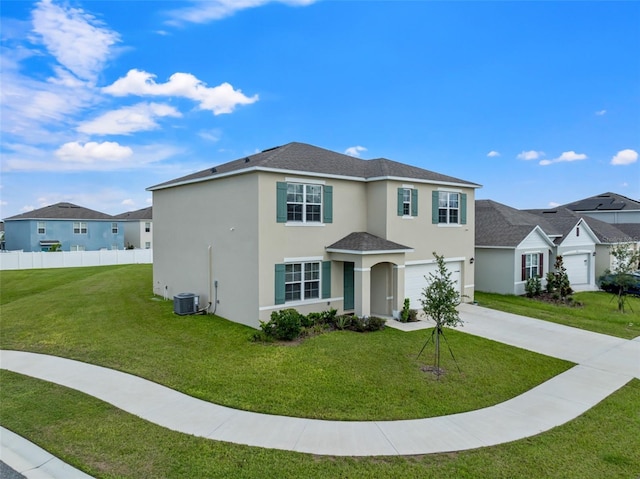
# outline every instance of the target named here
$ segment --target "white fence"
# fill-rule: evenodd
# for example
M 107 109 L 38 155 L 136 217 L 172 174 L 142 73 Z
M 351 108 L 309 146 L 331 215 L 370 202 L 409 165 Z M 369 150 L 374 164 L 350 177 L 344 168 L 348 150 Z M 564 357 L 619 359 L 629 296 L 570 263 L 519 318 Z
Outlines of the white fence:
M 0 253 L 0 270 L 13 270 L 26 269 L 98 266 L 121 264 L 152 264 L 152 249 L 134 249 L 132 250 L 111 250 L 68 252 L 20 252 L 16 251 Z

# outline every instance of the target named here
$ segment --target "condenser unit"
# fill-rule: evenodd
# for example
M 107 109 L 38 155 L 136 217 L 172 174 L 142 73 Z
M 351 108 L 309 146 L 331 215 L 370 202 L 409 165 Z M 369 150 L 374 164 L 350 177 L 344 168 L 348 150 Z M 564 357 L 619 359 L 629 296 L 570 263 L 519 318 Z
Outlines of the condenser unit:
M 180 315 L 187 315 L 196 313 L 198 310 L 198 303 L 199 297 L 192 293 L 180 293 L 173 297 L 174 303 L 174 313 Z

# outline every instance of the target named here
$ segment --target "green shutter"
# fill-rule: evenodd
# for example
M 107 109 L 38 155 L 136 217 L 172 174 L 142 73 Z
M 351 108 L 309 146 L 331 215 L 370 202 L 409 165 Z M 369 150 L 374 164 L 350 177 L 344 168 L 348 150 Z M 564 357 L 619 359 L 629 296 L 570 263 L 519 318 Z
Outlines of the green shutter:
M 285 304 L 285 264 L 276 264 L 275 267 L 275 282 L 274 280 L 275 297 L 274 304 Z
M 285 223 L 287 220 L 287 182 L 277 182 L 277 223 Z
M 331 297 L 331 261 L 322 261 L 322 297 L 323 299 Z
M 323 223 L 332 223 L 332 202 L 333 204 L 332 186 L 327 186 L 325 185 L 323 189 Z
M 437 191 L 433 191 L 432 194 L 432 224 L 438 224 L 439 222 L 439 192 Z
M 418 190 L 416 189 L 412 189 L 411 192 L 411 214 L 414 218 L 418 216 Z
M 461 193 L 460 198 L 461 198 L 460 203 L 460 218 L 461 224 L 466 224 L 467 222 L 467 194 Z
M 403 216 L 403 188 L 398 188 L 397 193 L 397 215 L 399 216 Z

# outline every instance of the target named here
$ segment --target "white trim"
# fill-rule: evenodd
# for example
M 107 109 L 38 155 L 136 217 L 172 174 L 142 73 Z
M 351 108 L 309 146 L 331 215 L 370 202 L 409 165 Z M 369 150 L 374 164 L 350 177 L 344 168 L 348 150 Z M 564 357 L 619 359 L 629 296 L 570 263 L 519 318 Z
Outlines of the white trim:
M 327 248 L 326 251 L 332 253 L 340 253 L 358 255 L 368 255 L 389 254 L 412 253 L 414 252 L 414 249 L 383 250 L 362 251 L 352 250 L 345 250 L 341 249 Z
M 354 266 L 354 272 L 370 272 L 371 270 L 371 268 L 355 268 Z
M 595 250 L 569 250 L 571 251 L 564 252 L 558 255 L 561 256 L 574 256 L 583 254 L 587 254 L 592 255 L 594 251 Z
M 404 220 L 412 220 L 416 217 L 409 215 L 403 215 L 401 218 Z
M 447 192 L 459 193 L 463 193 L 464 192 L 460 189 L 446 188 L 438 187 L 436 190 L 440 192 L 440 191 Z
M 450 182 L 403 177 L 385 176 L 366 178 L 342 175 L 308 172 L 297 170 L 290 170 L 273 168 L 259 167 L 251 167 L 220 174 L 214 173 L 208 176 L 168 184 L 163 186 L 159 185 L 146 188 L 145 191 L 154 191 L 219 179 L 231 176 L 250 173 L 259 171 L 280 174 L 296 174 L 310 177 L 336 179 L 361 182 L 366 183 L 377 181 L 411 181 L 415 183 L 422 184 L 450 186 L 461 188 L 468 188 L 477 189 L 482 185 L 474 184 Z
M 514 250 L 518 248 L 517 246 L 481 246 L 477 245 L 476 244 L 475 249 L 499 249 Z
M 422 260 L 406 261 L 405 264 L 406 266 L 425 264 L 432 264 L 436 263 L 436 259 L 429 259 L 427 260 Z M 465 257 L 453 257 L 451 258 L 444 258 L 445 263 L 452 262 L 465 262 L 467 258 Z
M 459 228 L 464 226 L 468 226 L 460 223 L 439 223 L 436 225 L 440 228 Z
M 475 284 L 472 284 L 468 285 L 464 285 L 464 289 L 471 288 L 475 288 Z
M 394 263 L 393 269 L 404 269 L 405 267 L 404 263 L 403 265 L 395 265 Z
M 330 298 L 323 298 L 307 300 L 293 301 L 289 301 L 285 303 L 277 305 L 272 305 L 259 307 L 259 311 L 265 311 L 279 309 L 286 309 L 292 307 L 308 305 L 323 303 L 328 303 L 330 302 L 344 300 L 344 297 L 334 297 Z
M 415 185 L 403 184 L 402 187 L 404 189 L 415 189 L 414 186 Z
M 285 182 L 298 183 L 314 184 L 325 185 L 327 181 L 323 180 L 303 178 L 289 177 L 285 177 Z
M 323 256 L 312 256 L 310 257 L 291 257 L 289 258 L 285 257 L 283 261 L 285 263 L 293 263 L 310 262 L 314 262 L 323 261 Z
M 292 221 L 291 222 L 287 221 L 284 226 L 291 227 L 324 227 L 326 223 L 320 222 L 314 222 L 310 221 L 308 222 L 300 221 L 296 222 Z

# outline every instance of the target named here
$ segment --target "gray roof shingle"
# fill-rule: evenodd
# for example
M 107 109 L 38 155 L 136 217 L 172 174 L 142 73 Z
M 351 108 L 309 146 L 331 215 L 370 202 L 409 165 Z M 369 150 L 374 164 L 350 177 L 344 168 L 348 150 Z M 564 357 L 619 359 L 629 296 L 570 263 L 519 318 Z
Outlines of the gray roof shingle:
M 411 250 L 412 248 L 393 242 L 366 232 L 354 232 L 339 240 L 326 248 L 328 250 L 340 250 L 364 252 L 380 251 L 401 252 Z
M 481 185 L 456 178 L 383 158 L 370 160 L 366 160 L 335 152 L 304 143 L 293 142 L 285 145 L 265 150 L 259 153 L 252 155 L 172 180 L 151 187 L 147 190 L 156 190 L 191 182 L 210 180 L 225 174 L 239 173 L 256 168 L 283 170 L 357 178 L 365 180 L 382 177 L 396 177 L 476 187 Z
M 147 207 L 142 209 L 137 210 L 123 213 L 115 216 L 115 218 L 126 220 L 152 220 L 152 207 Z
M 27 220 L 50 219 L 73 220 L 111 220 L 115 218 L 110 215 L 73 204 L 65 202 L 61 202 L 56 204 L 48 206 L 10 217 L 4 220 Z
M 580 200 L 561 206 L 577 212 L 592 211 L 608 211 L 631 210 L 640 210 L 640 202 L 615 193 L 608 192 Z

